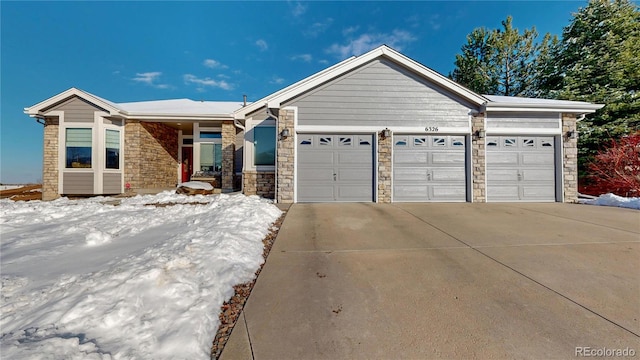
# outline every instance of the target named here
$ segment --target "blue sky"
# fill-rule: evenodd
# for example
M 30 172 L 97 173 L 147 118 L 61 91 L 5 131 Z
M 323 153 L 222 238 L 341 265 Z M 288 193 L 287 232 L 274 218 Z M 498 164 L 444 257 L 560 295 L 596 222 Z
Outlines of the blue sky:
M 535 26 L 540 34 L 548 32 L 559 36 L 576 10 L 587 5 L 586 1 L 531 1 L 491 2 L 487 1 L 361 2 L 85 2 L 1 2 L 0 183 L 40 182 L 42 169 L 42 126 L 23 113 L 23 108 L 33 105 L 71 87 L 79 88 L 114 102 L 183 98 L 199 100 L 241 101 L 245 93 L 251 102 L 353 55 L 359 55 L 381 44 L 387 44 L 415 60 L 445 75 L 453 69 L 453 62 L 468 33 L 477 27 L 498 28 L 505 17 L 512 14 L 514 26 L 522 30 Z

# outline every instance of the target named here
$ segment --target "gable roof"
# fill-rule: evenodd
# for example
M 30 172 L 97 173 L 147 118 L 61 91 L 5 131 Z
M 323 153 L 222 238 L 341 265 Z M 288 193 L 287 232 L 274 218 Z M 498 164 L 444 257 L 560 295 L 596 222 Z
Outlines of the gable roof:
M 235 112 L 236 119 L 243 119 L 246 115 L 258 110 L 265 105 L 269 108 L 279 108 L 281 104 L 332 79 L 336 78 L 352 70 L 381 57 L 392 61 L 418 74 L 424 78 L 479 106 L 487 102 L 487 99 L 458 84 L 433 70 L 415 61 L 385 45 L 379 47 L 357 57 L 351 57 L 335 65 L 291 85 L 279 91 L 261 99 Z
M 233 112 L 241 108 L 244 103 L 236 102 L 196 101 L 188 99 L 159 100 L 121 103 L 115 103 L 99 97 L 88 92 L 75 88 L 71 88 L 63 92 L 30 107 L 24 109 L 24 112 L 32 117 L 43 117 L 47 109 L 74 97 L 79 97 L 109 112 L 109 116 L 125 118 L 146 119 L 169 119 L 178 118 L 185 120 L 190 118 L 194 120 L 209 120 L 232 119 Z

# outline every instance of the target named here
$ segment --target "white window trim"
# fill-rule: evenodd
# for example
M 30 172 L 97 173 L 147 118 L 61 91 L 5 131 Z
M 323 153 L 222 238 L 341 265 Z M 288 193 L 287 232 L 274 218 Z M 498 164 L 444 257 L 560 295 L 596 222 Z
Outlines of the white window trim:
M 217 132 L 222 133 L 222 127 L 200 127 L 199 123 L 194 123 L 193 134 L 193 171 L 192 175 L 201 169 L 200 159 L 201 157 L 201 153 L 200 144 L 222 144 L 222 139 L 201 138 L 199 133 L 206 132 Z M 185 138 L 189 138 L 186 135 Z
M 275 165 L 260 165 L 258 166 L 254 165 L 254 145 L 253 128 L 263 126 L 277 127 L 275 119 L 255 120 L 251 119 L 246 121 L 245 144 L 245 169 L 250 171 L 267 172 L 274 172 L 276 168 Z M 274 140 L 276 143 L 276 150 L 277 148 L 277 133 Z

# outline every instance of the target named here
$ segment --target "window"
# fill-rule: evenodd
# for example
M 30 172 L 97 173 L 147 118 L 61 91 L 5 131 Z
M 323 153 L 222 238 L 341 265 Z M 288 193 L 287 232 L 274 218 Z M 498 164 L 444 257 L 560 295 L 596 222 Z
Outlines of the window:
M 342 146 L 350 146 L 352 143 L 352 138 L 350 137 L 340 137 L 339 140 L 339 144 Z
M 221 139 L 222 137 L 220 132 L 200 132 L 200 138 L 203 139 Z
M 206 143 L 200 143 L 200 171 L 213 172 L 217 172 L 221 171 L 222 161 L 222 144 Z
M 332 143 L 332 138 L 330 137 L 321 137 L 320 140 L 320 145 L 330 146 Z
M 92 164 L 92 128 L 67 128 L 65 133 L 66 161 L 66 168 L 91 168 Z
M 414 146 L 427 146 L 427 141 L 425 137 L 418 137 L 414 138 Z
M 116 130 L 106 130 L 105 141 L 105 154 L 106 156 L 105 161 L 105 165 L 106 169 L 119 169 L 120 163 L 120 131 Z
M 445 138 L 435 137 L 432 140 L 433 147 L 434 146 L 446 146 L 446 140 Z
M 310 137 L 306 137 L 304 138 L 300 141 L 300 145 L 312 145 L 312 138 Z
M 274 126 L 258 126 L 253 129 L 254 135 L 254 165 L 258 166 L 263 165 L 275 165 L 275 152 L 276 145 L 275 141 L 276 133 Z

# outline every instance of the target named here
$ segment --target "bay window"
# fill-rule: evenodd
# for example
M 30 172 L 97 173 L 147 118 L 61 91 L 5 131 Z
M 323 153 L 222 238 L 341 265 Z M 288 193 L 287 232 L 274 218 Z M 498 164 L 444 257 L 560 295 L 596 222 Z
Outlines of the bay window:
M 66 128 L 65 130 L 66 168 L 92 168 L 92 128 Z

